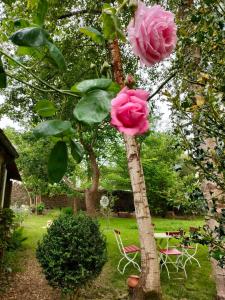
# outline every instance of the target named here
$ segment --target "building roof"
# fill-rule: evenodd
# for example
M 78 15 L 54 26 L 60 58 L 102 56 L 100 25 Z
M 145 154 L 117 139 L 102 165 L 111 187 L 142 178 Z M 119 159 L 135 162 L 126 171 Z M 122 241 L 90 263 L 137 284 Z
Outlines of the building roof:
M 8 160 L 6 166 L 8 173 L 10 179 L 21 181 L 21 177 L 17 168 L 16 164 L 14 160 L 20 156 L 12 144 L 1 129 L 0 130 L 0 148 L 2 147 L 5 151 L 12 159 Z
M 2 129 L 0 129 L 0 145 L 2 145 L 4 147 L 8 154 L 9 154 L 14 158 L 18 158 L 19 156 L 19 155 L 14 147 L 4 133 Z

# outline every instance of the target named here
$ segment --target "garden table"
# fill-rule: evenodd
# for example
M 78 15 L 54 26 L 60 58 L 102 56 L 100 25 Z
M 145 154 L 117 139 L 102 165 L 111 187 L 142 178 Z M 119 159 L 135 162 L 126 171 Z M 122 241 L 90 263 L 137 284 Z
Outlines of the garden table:
M 160 241 L 159 243 L 161 244 L 163 239 L 165 240 L 166 238 L 167 242 L 167 246 L 166 246 L 168 250 L 169 244 L 169 240 L 176 237 L 176 238 L 181 236 L 177 234 L 178 235 L 171 235 L 166 232 L 155 232 L 154 235 L 155 239 L 159 239 Z
M 172 264 L 176 269 L 178 273 L 178 268 L 180 268 L 184 270 L 185 276 L 187 279 L 186 269 L 185 271 L 185 266 L 183 263 L 183 251 L 179 251 L 176 247 L 169 247 L 169 240 L 173 238 L 179 238 L 181 237 L 181 233 L 180 231 L 174 232 L 166 232 L 154 233 L 154 235 L 155 239 L 164 240 L 166 239 L 167 242 L 166 249 L 159 249 L 160 257 L 161 262 L 162 260 L 161 268 L 161 270 L 163 266 L 165 266 L 168 274 L 169 279 L 170 277 L 170 273 L 167 264 Z M 175 261 L 170 258 L 174 256 L 176 257 L 176 260 Z

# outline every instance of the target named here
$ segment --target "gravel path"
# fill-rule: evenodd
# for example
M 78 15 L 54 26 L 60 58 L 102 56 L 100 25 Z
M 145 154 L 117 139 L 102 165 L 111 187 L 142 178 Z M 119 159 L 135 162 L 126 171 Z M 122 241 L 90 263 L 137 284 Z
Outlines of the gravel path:
M 0 300 L 60 300 L 60 295 L 58 291 L 52 289 L 48 284 L 35 257 L 30 254 L 27 259 L 24 263 L 23 270 L 15 274 L 12 278 L 10 282 L 10 286 L 5 294 L 0 296 Z
M 9 281 L 10 285 L 7 289 L 6 293 L 0 296 L 0 300 L 60 300 L 60 293 L 58 290 L 51 288 L 48 284 L 36 259 L 33 252 L 28 252 L 25 260 L 23 260 L 22 270 L 20 272 L 14 273 Z M 109 270 L 105 267 L 101 275 L 91 284 L 80 290 L 80 296 L 77 298 L 80 300 L 124 300 L 128 299 L 126 290 L 120 291 L 115 289 L 110 283 L 108 276 Z

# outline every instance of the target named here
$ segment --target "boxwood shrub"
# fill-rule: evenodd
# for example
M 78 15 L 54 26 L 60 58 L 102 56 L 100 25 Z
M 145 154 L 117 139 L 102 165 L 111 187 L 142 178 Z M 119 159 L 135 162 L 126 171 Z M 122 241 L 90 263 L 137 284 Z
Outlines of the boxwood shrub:
M 42 240 L 38 244 L 36 255 L 43 269 L 46 278 L 51 286 L 60 288 L 63 293 L 73 293 L 88 282 L 99 275 L 107 259 L 106 250 L 106 242 L 104 237 L 100 231 L 98 222 L 90 217 L 82 213 L 75 215 L 68 215 L 64 214 L 59 216 L 48 229 Z

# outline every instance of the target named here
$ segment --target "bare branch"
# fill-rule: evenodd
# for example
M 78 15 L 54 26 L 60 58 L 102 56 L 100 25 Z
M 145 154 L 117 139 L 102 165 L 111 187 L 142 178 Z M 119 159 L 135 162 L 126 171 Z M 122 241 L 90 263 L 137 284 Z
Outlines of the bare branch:
M 0 50 L 0 54 L 3 55 L 10 60 L 14 62 L 19 66 L 25 71 L 33 77 L 38 81 L 52 90 L 56 92 L 61 94 L 68 95 L 75 97 L 78 97 L 78 95 L 69 91 L 65 90 L 61 90 L 51 85 L 50 84 L 39 77 L 34 73 L 27 67 L 23 64 L 18 61 L 6 53 L 1 49 Z
M 100 15 L 101 13 L 101 11 L 99 10 L 92 10 L 82 9 L 84 10 L 75 11 L 67 13 L 58 17 L 58 20 L 72 17 L 72 16 L 84 14 L 96 14 Z
M 153 98 L 156 94 L 158 94 L 163 87 L 177 74 L 177 71 L 173 73 L 161 84 L 153 94 L 148 97 L 147 101 L 148 101 Z
M 44 89 L 37 87 L 39 86 L 35 86 L 29 83 L 22 80 L 23 79 L 18 78 L 11 74 L 7 72 L 5 72 L 6 75 L 11 78 L 25 85 L 31 87 L 29 88 L 35 89 L 41 92 L 45 93 L 54 92 L 51 90 Z

